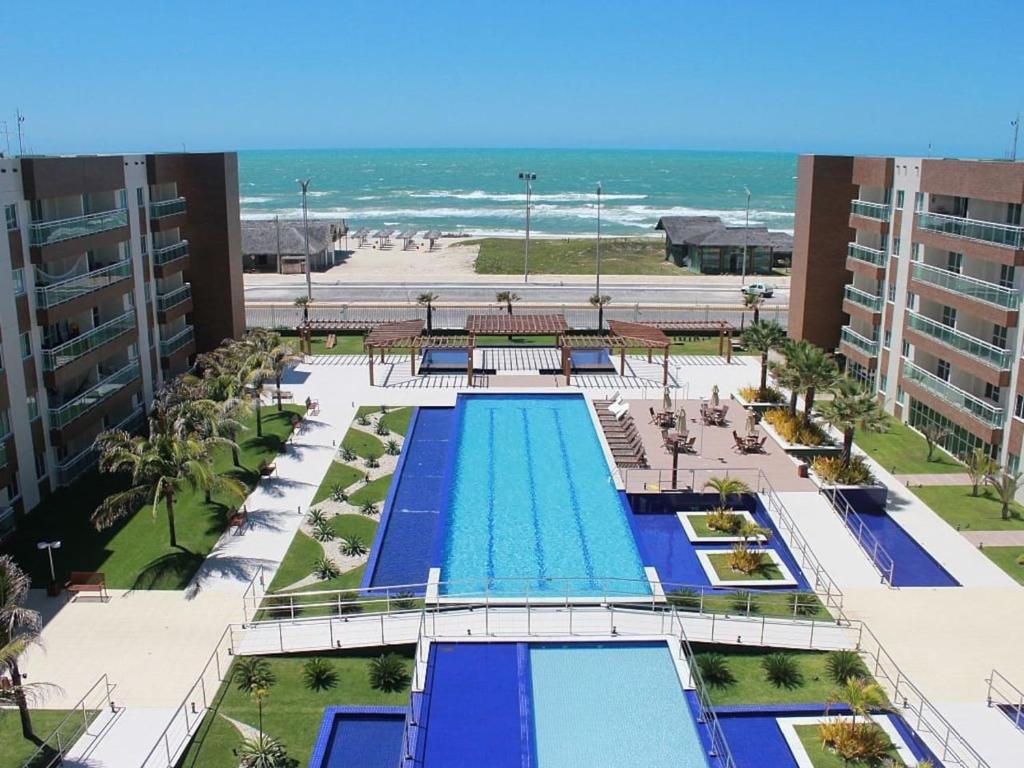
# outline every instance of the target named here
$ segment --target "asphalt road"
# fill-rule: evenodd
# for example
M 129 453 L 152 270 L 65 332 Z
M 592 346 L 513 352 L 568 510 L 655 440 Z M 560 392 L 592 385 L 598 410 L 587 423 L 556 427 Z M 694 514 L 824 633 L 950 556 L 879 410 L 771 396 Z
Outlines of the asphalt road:
M 593 293 L 593 285 L 563 284 L 538 278 L 531 283 L 514 285 L 507 283 L 439 283 L 435 282 L 409 283 L 364 283 L 344 285 L 313 284 L 313 299 L 322 302 L 399 302 L 414 301 L 417 294 L 428 291 L 438 294 L 443 302 L 493 302 L 497 291 L 514 290 L 525 303 L 585 303 Z M 705 285 L 681 286 L 638 283 L 616 283 L 603 288 L 602 292 L 611 295 L 614 304 L 663 304 L 733 305 L 742 303 L 738 286 Z M 271 286 L 248 286 L 244 292 L 248 302 L 290 302 L 305 292 L 305 285 L 300 283 Z M 789 288 L 776 288 L 773 298 L 765 301 L 767 306 L 788 304 Z

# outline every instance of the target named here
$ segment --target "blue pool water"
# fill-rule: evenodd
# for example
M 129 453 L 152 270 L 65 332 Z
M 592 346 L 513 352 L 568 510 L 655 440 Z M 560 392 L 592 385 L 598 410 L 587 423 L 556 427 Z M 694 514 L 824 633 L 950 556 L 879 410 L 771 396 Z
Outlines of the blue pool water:
M 420 366 L 420 371 L 439 370 L 456 370 L 465 372 L 468 362 L 468 349 L 429 349 L 423 351 Z
M 648 768 L 706 768 L 707 764 L 695 723 L 687 710 L 684 695 L 667 645 L 627 645 L 599 645 L 531 646 L 530 655 L 536 748 L 539 768 L 557 768 L 641 766 Z
M 387 707 L 331 707 L 326 710 L 310 764 L 311 768 L 395 768 L 402 756 L 402 737 L 405 725 L 405 708 Z
M 444 540 L 441 552 L 442 580 L 455 583 L 445 588 L 447 593 L 487 587 L 498 594 L 564 594 L 568 588 L 575 595 L 602 594 L 606 587 L 601 578 L 627 579 L 614 588 L 620 594 L 649 594 L 641 561 L 619 493 L 613 483 L 585 401 L 578 395 L 466 395 L 458 397 L 456 430 L 457 444 L 444 523 Z
M 570 357 L 573 367 L 577 369 L 613 369 L 614 367 L 607 349 L 579 349 L 570 351 Z
M 362 585 L 375 587 L 426 583 L 443 499 L 444 474 L 454 417 L 454 408 L 419 408 L 413 415 L 396 472 L 396 477 L 382 511 L 381 521 Z

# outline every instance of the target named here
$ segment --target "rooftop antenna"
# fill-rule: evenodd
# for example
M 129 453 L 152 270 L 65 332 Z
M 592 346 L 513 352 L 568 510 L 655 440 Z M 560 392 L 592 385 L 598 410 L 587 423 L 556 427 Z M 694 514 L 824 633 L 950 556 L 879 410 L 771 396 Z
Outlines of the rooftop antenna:
M 24 155 L 24 139 L 23 124 L 25 120 L 25 116 L 21 113 L 20 108 L 16 110 L 16 114 L 17 130 L 19 150 L 19 155 Z
M 1020 113 L 1018 112 L 1014 120 L 1010 123 L 1014 130 L 1012 146 L 1010 157 L 1010 161 L 1016 161 L 1020 121 Z
M 6 154 L 9 155 L 10 153 L 10 133 L 8 129 L 8 125 L 7 121 L 0 121 L 0 130 L 3 134 L 5 139 L 6 149 Z

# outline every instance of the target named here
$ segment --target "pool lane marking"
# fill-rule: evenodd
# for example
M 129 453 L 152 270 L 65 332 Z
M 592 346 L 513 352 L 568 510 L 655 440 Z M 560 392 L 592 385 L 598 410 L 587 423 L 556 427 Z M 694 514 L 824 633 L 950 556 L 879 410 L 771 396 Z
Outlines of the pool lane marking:
M 579 499 L 560 416 L 560 412 L 556 409 L 552 409 L 554 416 L 559 447 L 562 457 L 569 493 L 569 497 L 575 523 L 587 574 L 591 581 L 591 586 L 596 586 L 592 561 L 583 526 Z
M 540 515 L 537 502 L 536 487 L 533 465 L 533 454 L 531 442 L 527 408 L 519 409 L 521 414 L 524 439 L 524 447 L 526 455 L 527 484 L 534 530 L 534 548 L 539 570 L 538 586 L 541 590 L 545 588 L 544 579 L 547 575 L 545 564 L 544 552 L 541 540 Z
M 495 550 L 495 523 L 494 519 L 495 513 L 495 479 L 496 481 L 494 442 L 495 438 L 495 409 L 491 408 L 488 412 L 487 467 L 487 477 L 488 517 L 487 521 L 488 531 L 487 554 L 488 561 L 487 566 L 488 582 L 493 588 L 495 579 L 495 568 L 494 564 Z

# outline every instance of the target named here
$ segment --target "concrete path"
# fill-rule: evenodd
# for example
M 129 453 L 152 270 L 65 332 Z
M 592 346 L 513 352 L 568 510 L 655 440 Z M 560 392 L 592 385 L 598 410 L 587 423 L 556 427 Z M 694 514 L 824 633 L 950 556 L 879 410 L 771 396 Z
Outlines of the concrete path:
M 929 473 L 927 474 L 896 474 L 894 476 L 898 481 L 906 486 L 934 486 L 957 485 L 970 485 L 971 481 L 970 476 L 965 473 Z
M 1024 531 L 973 531 L 961 530 L 961 535 L 974 545 L 979 546 L 1007 547 L 1014 546 L 1024 547 Z
M 1018 768 L 1022 763 L 1024 752 L 1024 731 L 1016 727 L 1005 714 L 983 702 L 972 702 L 968 703 L 941 703 L 938 707 L 944 716 L 956 725 L 961 734 L 993 768 Z

